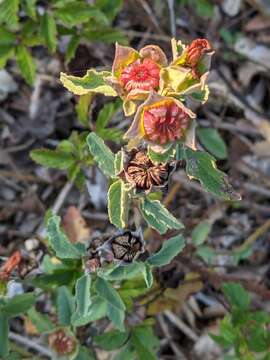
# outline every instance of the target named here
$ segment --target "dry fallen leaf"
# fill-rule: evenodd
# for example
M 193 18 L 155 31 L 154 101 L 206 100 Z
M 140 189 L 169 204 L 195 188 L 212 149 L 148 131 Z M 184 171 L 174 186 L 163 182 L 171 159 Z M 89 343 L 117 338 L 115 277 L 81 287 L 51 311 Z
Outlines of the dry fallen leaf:
M 250 20 L 244 25 L 244 30 L 249 32 L 250 31 L 259 31 L 264 30 L 268 28 L 270 28 L 270 19 L 268 18 L 266 18 L 261 15 L 257 15 Z
M 172 310 L 179 311 L 184 303 L 189 297 L 192 294 L 196 293 L 202 289 L 203 285 L 201 281 L 196 281 L 198 274 L 190 274 L 186 280 L 191 281 L 179 285 L 176 289 L 171 288 L 167 288 L 164 293 L 153 302 L 149 306 L 147 311 L 148 315 L 153 315 L 164 312 L 166 310 Z
M 88 239 L 91 233 L 90 229 L 81 215 L 79 210 L 75 207 L 74 206 L 70 206 L 65 214 L 63 218 L 63 228 L 68 237 L 72 243 L 83 242 Z

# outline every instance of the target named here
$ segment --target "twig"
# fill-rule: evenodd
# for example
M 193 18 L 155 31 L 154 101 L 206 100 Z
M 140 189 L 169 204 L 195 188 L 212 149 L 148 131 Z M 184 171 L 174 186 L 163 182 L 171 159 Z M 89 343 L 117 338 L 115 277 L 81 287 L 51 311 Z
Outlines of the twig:
M 161 29 L 157 20 L 151 8 L 148 3 L 144 0 L 138 0 L 142 6 L 144 10 L 148 16 L 151 22 L 155 28 L 158 33 L 162 33 Z
M 29 139 L 28 141 L 23 144 L 18 145 L 7 148 L 4 150 L 8 153 L 13 153 L 25 150 L 26 149 L 32 145 L 35 141 L 35 139 Z
M 187 360 L 186 356 L 183 353 L 178 347 L 173 340 L 170 334 L 168 326 L 164 319 L 164 316 L 162 315 L 158 315 L 158 320 L 161 328 L 172 349 L 175 354 L 177 359 L 180 360 Z
M 29 182 L 34 182 L 49 183 L 49 181 L 44 178 L 38 177 L 34 175 L 30 174 L 26 174 L 24 173 L 22 174 L 14 171 L 6 170 L 0 170 L 0 177 L 14 178 L 17 180 L 19 180 Z
M 29 339 L 22 336 L 11 331 L 9 333 L 9 337 L 10 339 L 23 345 L 28 348 L 28 347 L 36 351 L 45 356 L 49 357 L 50 360 L 52 357 L 52 352 L 41 345 Z
M 195 332 L 189 327 L 179 318 L 173 313 L 171 311 L 167 310 L 166 310 L 164 314 L 175 326 L 189 338 L 193 341 L 196 342 L 198 339 L 199 338 Z
M 167 0 L 169 10 L 170 18 L 171 33 L 172 37 L 175 37 L 176 35 L 176 25 L 175 21 L 174 4 L 174 0 Z
M 35 82 L 34 87 L 34 89 L 31 96 L 29 108 L 29 115 L 30 119 L 35 119 L 37 115 L 39 109 L 40 97 L 41 90 L 42 86 L 42 80 L 40 76 L 38 75 Z

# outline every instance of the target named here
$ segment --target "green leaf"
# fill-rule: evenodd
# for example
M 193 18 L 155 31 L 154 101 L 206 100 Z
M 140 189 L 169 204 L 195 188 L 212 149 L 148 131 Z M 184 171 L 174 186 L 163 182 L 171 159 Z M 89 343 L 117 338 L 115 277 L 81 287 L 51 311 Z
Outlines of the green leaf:
M 143 277 L 144 275 L 145 282 L 148 288 L 151 288 L 153 284 L 153 276 L 151 268 L 149 265 L 150 264 L 146 262 L 144 265 L 143 272 Z
M 110 187 L 108 191 L 108 209 L 109 219 L 112 224 L 121 229 L 126 227 L 128 219 L 129 207 L 130 203 L 129 194 L 129 187 L 121 180 L 116 180 Z
M 63 73 L 60 74 L 60 81 L 62 82 L 63 86 L 76 95 L 83 95 L 89 93 L 98 93 L 102 94 L 106 96 L 117 96 L 116 92 L 111 86 L 107 84 L 104 78 L 109 76 L 112 74 L 106 71 L 100 72 L 95 71 L 94 69 L 90 69 L 84 77 L 78 77 L 70 75 Z
M 0 314 L 0 356 L 3 360 L 4 359 L 8 356 L 9 350 L 9 344 L 8 337 L 9 331 L 8 316 L 4 314 Z
M 192 242 L 195 246 L 199 246 L 203 244 L 206 240 L 210 232 L 212 227 L 210 223 L 207 221 L 202 221 L 193 229 L 192 234 Z
M 76 307 L 76 311 L 80 316 L 84 317 L 88 314 L 91 303 L 91 296 L 90 292 L 91 286 L 91 279 L 89 274 L 86 274 L 77 280 L 75 290 Z
M 109 23 L 107 18 L 100 10 L 90 6 L 83 2 L 78 1 L 71 3 L 67 3 L 63 6 L 55 11 L 56 17 L 60 20 L 66 25 L 70 27 L 74 26 L 90 21 L 90 19 L 94 19 L 96 21 L 101 25 L 105 26 Z
M 5 23 L 12 29 L 17 27 L 18 23 L 18 22 L 19 0 L 2 0 L 0 3 L 0 23 L 4 22 Z
M 140 327 L 142 326 L 135 328 L 132 332 L 132 338 L 131 336 L 132 343 L 134 347 L 138 357 L 141 360 L 158 360 L 155 349 L 158 345 L 158 341 L 156 337 L 155 337 L 151 328 L 145 327 Z
M 97 0 L 95 3 L 98 8 L 104 13 L 106 14 L 107 18 L 111 21 L 113 20 L 121 9 L 123 5 L 123 0 L 113 0 L 115 1 L 107 0 Z
M 105 128 L 106 127 L 118 108 L 119 107 L 119 103 L 117 102 L 111 102 L 106 104 L 105 104 L 101 110 L 99 111 L 96 123 L 96 130 L 97 132 Z
M 57 309 L 58 321 L 59 325 L 65 326 L 69 326 L 71 323 L 71 319 L 72 315 L 74 312 L 74 303 L 72 295 L 69 289 L 65 286 L 62 286 L 58 288 L 57 293 Z
M 116 328 L 123 332 L 125 329 L 124 324 L 125 314 L 124 310 L 117 308 L 108 303 L 107 306 L 107 316 L 110 321 L 114 324 Z
M 216 168 L 215 159 L 209 154 L 205 152 L 199 151 L 194 151 L 190 149 L 186 149 L 186 163 L 187 161 L 186 170 L 187 174 L 190 178 L 194 178 L 199 180 L 204 189 L 209 192 L 220 198 L 227 200 L 240 200 L 241 196 L 233 190 L 232 186 L 229 183 L 227 175 L 221 171 Z
M 16 35 L 12 32 L 1 26 L 0 27 L 0 44 L 2 48 L 2 45 L 15 45 L 16 41 Z
M 118 330 L 112 330 L 98 336 L 94 336 L 94 340 L 97 345 L 98 346 L 107 351 L 112 351 L 110 350 L 118 349 L 124 345 L 124 344 L 127 340 L 129 335 L 128 332 L 122 332 Z
M 36 296 L 32 293 L 28 293 L 24 294 L 16 295 L 10 299 L 8 299 L 8 303 L 3 305 L 0 305 L 0 313 L 3 314 L 10 316 L 16 316 L 25 312 L 34 305 L 36 300 Z
M 38 0 L 25 0 L 25 11 L 28 16 L 34 20 L 36 20 L 37 16 L 36 15 L 36 1 Z
M 33 85 L 35 79 L 36 67 L 33 59 L 30 53 L 25 46 L 21 45 L 18 45 L 16 49 L 16 60 L 17 62 L 23 77 L 29 85 Z
M 198 16 L 209 18 L 213 16 L 214 7 L 212 3 L 208 0 L 191 0 L 193 1 L 196 8 L 196 12 Z
M 126 265 L 117 265 L 111 269 L 108 270 L 102 273 L 102 277 L 107 280 L 113 281 L 120 280 L 126 280 L 131 279 L 135 277 L 139 274 L 141 273 L 141 268 L 142 270 L 141 264 L 137 262 L 133 262 L 133 263 Z
M 210 128 L 198 128 L 197 130 L 197 134 L 200 141 L 203 146 L 218 159 L 226 159 L 228 155 L 227 147 L 226 144 L 221 137 L 216 129 Z
M 167 150 L 162 153 L 158 153 L 153 151 L 150 146 L 148 149 L 148 155 L 153 162 L 163 163 L 174 159 L 175 151 L 175 146 L 172 146 L 171 144 Z
M 0 41 L 0 69 L 4 68 L 6 65 L 7 61 L 13 57 L 14 55 L 15 49 L 13 45 L 9 44 L 3 44 L 2 46 Z M 1 37 L 1 33 L 0 35 Z
M 40 333 L 44 333 L 52 331 L 54 327 L 54 324 L 52 323 L 47 315 L 42 314 L 34 309 L 35 308 L 31 308 L 28 312 L 27 314 L 29 318 L 33 324 Z
M 196 251 L 196 255 L 199 257 L 201 257 L 205 262 L 210 263 L 215 255 L 215 253 L 214 251 L 211 247 L 207 246 L 206 246 L 202 245 L 204 246 L 199 246 Z
M 84 126 L 88 128 L 89 126 L 89 107 L 91 103 L 93 98 L 93 94 L 92 93 L 88 93 L 84 95 L 82 95 L 80 96 L 78 104 L 76 106 L 76 110 L 78 118 L 82 124 Z
M 115 175 L 118 175 L 121 171 L 123 168 L 123 151 L 121 150 L 119 151 L 115 154 L 114 168 L 115 170 Z
M 83 326 L 89 323 L 100 319 L 106 316 L 108 307 L 106 301 L 98 296 L 93 296 L 91 299 L 91 303 L 87 316 L 83 317 L 81 317 L 76 311 L 73 315 L 71 321 L 72 321 L 72 325 L 76 327 L 81 326 Z
M 183 249 L 185 245 L 185 240 L 182 235 L 178 235 L 176 236 L 171 238 L 163 242 L 162 248 L 156 253 L 150 256 L 147 261 L 151 266 L 163 266 L 169 264 L 175 256 L 179 254 Z
M 225 295 L 231 306 L 237 307 L 243 311 L 247 310 L 249 307 L 251 299 L 248 293 L 241 284 L 237 283 L 227 283 L 223 284 L 222 289 Z
M 74 35 L 72 35 L 68 44 L 66 52 L 65 57 L 66 62 L 68 63 L 75 57 L 76 51 L 79 45 L 80 41 L 80 37 L 76 34 Z
M 125 310 L 125 306 L 121 298 L 117 292 L 112 286 L 110 283 L 99 277 L 98 277 L 95 283 L 95 288 L 97 292 L 98 295 L 114 308 L 121 310 Z
M 61 221 L 60 217 L 56 216 L 52 216 L 52 217 L 48 219 L 47 225 L 46 230 L 47 228 L 47 234 L 49 242 L 50 245 L 55 252 L 57 257 L 61 259 L 80 259 L 82 256 L 81 252 L 69 241 L 65 234 L 61 231 L 60 226 L 60 221 Z
M 82 35 L 84 37 L 89 40 L 98 42 L 113 43 L 117 42 L 122 45 L 128 45 L 128 40 L 126 36 L 124 35 L 122 31 L 112 28 L 108 27 L 110 28 L 105 28 L 98 30 L 92 30 L 92 28 L 87 29 L 83 30 Z
M 96 360 L 96 357 L 93 351 L 88 348 L 84 346 L 80 346 L 79 349 L 78 353 L 74 359 L 72 360 Z
M 45 43 L 47 46 L 50 52 L 53 53 L 56 51 L 57 41 L 57 29 L 55 20 L 51 13 L 45 12 L 41 20 L 41 34 L 44 38 L 45 39 Z
M 141 201 L 140 207 L 142 214 L 144 218 L 150 226 L 156 230 L 161 234 L 163 234 L 169 229 L 181 229 L 185 226 L 179 221 L 162 205 L 160 201 L 156 200 L 151 200 L 146 198 Z
M 40 165 L 52 168 L 61 169 L 66 169 L 70 167 L 74 162 L 74 158 L 71 153 L 67 153 L 66 151 L 55 150 L 45 149 L 38 149 L 30 151 L 30 158 Z
M 98 164 L 101 170 L 104 174 L 106 176 L 110 178 L 110 177 L 114 176 L 114 155 L 109 148 L 105 145 L 104 141 L 93 132 L 87 136 L 87 143 L 89 147 L 90 152 L 93 156 L 95 160 Z
M 122 347 L 120 351 L 113 357 L 113 360 L 136 360 L 139 358 L 137 358 L 135 353 L 131 345 L 131 341 L 128 341 L 126 345 Z

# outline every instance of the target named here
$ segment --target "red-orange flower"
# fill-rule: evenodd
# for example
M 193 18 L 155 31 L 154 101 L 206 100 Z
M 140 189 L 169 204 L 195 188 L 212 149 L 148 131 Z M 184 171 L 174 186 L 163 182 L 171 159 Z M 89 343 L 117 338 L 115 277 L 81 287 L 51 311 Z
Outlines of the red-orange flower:
M 157 45 L 147 45 L 138 52 L 131 47 L 123 46 L 116 44 L 115 56 L 112 68 L 112 76 L 106 77 L 106 81 L 118 94 L 123 100 L 123 107 L 126 116 L 130 116 L 136 111 L 137 105 L 137 101 L 145 100 L 152 90 L 158 91 L 160 83 L 160 72 L 162 68 L 167 66 L 167 61 L 166 56 L 162 50 Z
M 145 59 L 141 60 L 137 60 L 124 68 L 120 76 L 120 80 L 125 88 L 128 92 L 135 89 L 139 89 L 147 91 L 157 89 L 159 85 L 159 80 L 160 68 L 153 60 L 149 59 Z
M 192 67 L 196 67 L 202 56 L 206 51 L 211 49 L 210 43 L 205 39 L 195 39 L 197 40 L 193 40 L 191 43 L 187 48 L 187 54 L 186 61 L 186 65 Z
M 189 126 L 191 119 L 195 117 L 194 113 L 183 105 L 179 100 L 171 97 L 164 97 L 152 91 L 146 101 L 139 107 L 133 122 L 125 135 L 125 138 L 136 140 L 144 139 L 152 144 L 159 145 L 163 145 L 174 142 L 183 138 L 184 138 L 186 130 Z
M 172 101 L 167 101 L 169 102 L 164 102 L 155 106 L 150 107 L 144 111 L 143 118 L 143 125 L 146 136 L 150 141 L 154 143 L 158 143 L 162 145 L 167 143 L 172 142 L 182 137 L 184 131 L 187 127 L 190 119 L 188 114 L 184 110 L 178 106 Z

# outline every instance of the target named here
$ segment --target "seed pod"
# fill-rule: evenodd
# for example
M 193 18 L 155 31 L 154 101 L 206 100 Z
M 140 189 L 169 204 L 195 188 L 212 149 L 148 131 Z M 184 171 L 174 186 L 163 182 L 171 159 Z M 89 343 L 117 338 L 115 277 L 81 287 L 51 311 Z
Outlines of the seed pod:
M 76 349 L 76 343 L 75 339 L 65 333 L 63 329 L 60 329 L 49 335 L 48 339 L 49 345 L 59 356 L 69 355 L 73 353 Z
M 130 151 L 124 150 L 124 170 L 120 174 L 124 181 L 126 181 L 134 186 L 136 192 L 144 192 L 148 193 L 154 190 L 155 191 L 163 189 L 168 185 L 169 178 L 175 167 L 175 162 L 169 162 L 165 164 L 159 163 L 153 163 L 151 159 L 147 156 L 146 149 L 141 148 L 137 148 Z
M 104 259 L 113 258 L 113 262 L 120 262 L 124 264 L 130 263 L 137 259 L 145 250 L 144 244 L 145 245 L 142 234 L 141 229 L 135 232 L 127 230 L 121 231 L 106 241 L 98 250 L 100 258 L 106 258 Z

